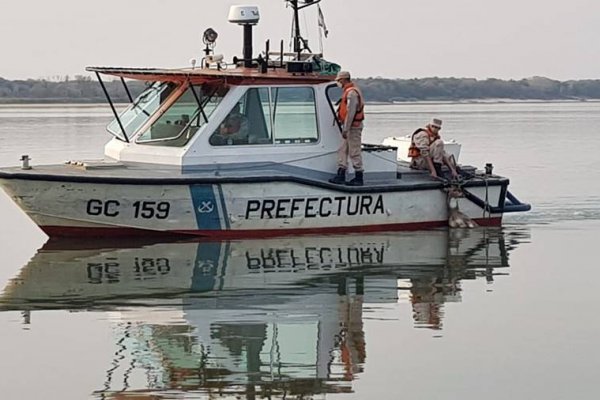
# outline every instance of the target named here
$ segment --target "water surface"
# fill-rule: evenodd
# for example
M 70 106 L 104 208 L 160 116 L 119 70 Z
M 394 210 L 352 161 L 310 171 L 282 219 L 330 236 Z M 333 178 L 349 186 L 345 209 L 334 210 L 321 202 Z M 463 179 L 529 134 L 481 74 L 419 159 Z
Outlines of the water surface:
M 496 172 L 510 176 L 512 192 L 535 207 L 530 213 L 507 216 L 503 228 L 466 231 L 433 231 L 218 242 L 181 242 L 48 240 L 6 196 L 0 192 L 0 249 L 4 257 L 0 275 L 0 392 L 3 398 L 119 399 L 128 398 L 360 398 L 471 399 L 594 398 L 600 354 L 596 343 L 600 329 L 593 314 L 600 298 L 595 284 L 600 276 L 595 249 L 600 225 L 600 161 L 596 154 L 600 140 L 593 128 L 600 122 L 600 103 L 539 103 L 531 104 L 415 104 L 370 106 L 364 141 L 379 143 L 384 137 L 406 135 L 436 115 L 444 120 L 443 136 L 463 143 L 462 162 L 480 166 L 493 161 Z M 30 154 L 34 164 L 102 157 L 104 143 L 111 137 L 103 130 L 111 115 L 107 106 L 0 106 L 0 165 L 18 165 L 20 154 Z

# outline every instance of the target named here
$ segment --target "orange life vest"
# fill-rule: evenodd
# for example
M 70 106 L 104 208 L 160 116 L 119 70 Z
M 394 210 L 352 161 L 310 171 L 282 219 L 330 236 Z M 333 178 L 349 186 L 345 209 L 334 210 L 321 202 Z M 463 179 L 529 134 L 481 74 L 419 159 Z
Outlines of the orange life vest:
M 408 150 L 408 157 L 415 158 L 420 157 L 421 153 L 420 149 L 415 145 L 414 140 L 414 136 L 419 133 L 422 132 L 426 132 L 428 133 L 429 143 L 430 145 L 436 140 L 437 136 L 427 128 L 419 128 L 412 134 L 411 138 L 411 142 L 410 146 Z
M 338 110 L 338 118 L 339 122 L 343 125 L 346 119 L 348 113 L 347 104 L 348 96 L 352 90 L 358 94 L 359 102 L 356 113 L 352 122 L 352 127 L 359 127 L 362 121 L 365 119 L 364 114 L 364 103 L 362 93 L 352 82 L 345 87 Z

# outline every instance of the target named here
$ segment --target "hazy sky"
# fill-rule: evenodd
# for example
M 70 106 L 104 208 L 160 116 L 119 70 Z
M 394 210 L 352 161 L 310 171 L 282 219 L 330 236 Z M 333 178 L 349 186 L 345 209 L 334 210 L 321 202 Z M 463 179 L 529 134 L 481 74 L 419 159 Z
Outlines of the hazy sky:
M 600 78 L 600 0 L 329 0 L 322 0 L 322 6 L 330 34 L 324 42 L 325 57 L 339 63 L 358 77 L 380 76 L 409 78 L 433 76 L 521 78 L 539 75 L 561 80 L 591 78 Z M 235 55 L 241 55 L 242 28 L 227 22 L 228 9 L 231 4 L 254 4 L 260 6 L 261 22 L 255 30 L 255 46 L 262 50 L 267 37 L 277 44 L 282 38 L 289 42 L 291 10 L 285 8 L 284 0 L 231 1 L 227 0 L 0 0 L 0 76 L 8 79 L 83 74 L 87 65 L 174 67 L 188 65 L 191 58 L 200 56 L 202 31 L 211 26 L 220 34 L 216 51 L 230 60 Z M 300 25 L 308 28 L 308 38 L 313 50 L 319 49 L 315 11 L 309 11 Z

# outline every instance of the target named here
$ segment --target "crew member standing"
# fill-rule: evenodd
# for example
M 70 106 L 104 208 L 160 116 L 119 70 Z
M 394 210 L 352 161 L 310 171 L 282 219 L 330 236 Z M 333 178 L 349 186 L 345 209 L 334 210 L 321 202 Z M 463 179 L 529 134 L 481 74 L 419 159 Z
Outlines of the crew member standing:
M 337 154 L 337 164 L 338 168 L 337 175 L 328 181 L 332 183 L 339 184 L 345 184 L 351 186 L 363 186 L 363 168 L 361 151 L 364 114 L 364 98 L 359 88 L 352 82 L 350 73 L 346 71 L 340 71 L 336 78 L 336 82 L 343 90 L 341 101 L 338 110 L 337 115 L 342 131 L 342 142 Z M 345 181 L 348 162 L 349 157 L 355 171 L 355 177 L 348 182 Z

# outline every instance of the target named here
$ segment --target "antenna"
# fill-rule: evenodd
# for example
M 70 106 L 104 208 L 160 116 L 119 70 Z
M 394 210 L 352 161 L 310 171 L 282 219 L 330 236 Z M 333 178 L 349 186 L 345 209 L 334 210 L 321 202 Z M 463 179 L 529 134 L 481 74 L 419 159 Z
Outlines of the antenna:
M 310 50 L 308 47 L 307 41 L 301 36 L 299 20 L 299 11 L 307 7 L 318 4 L 322 0 L 284 0 L 290 4 L 293 9 L 294 13 L 294 39 L 294 49 L 293 49 L 297 56 L 298 60 L 300 59 L 302 50 L 305 49 Z

